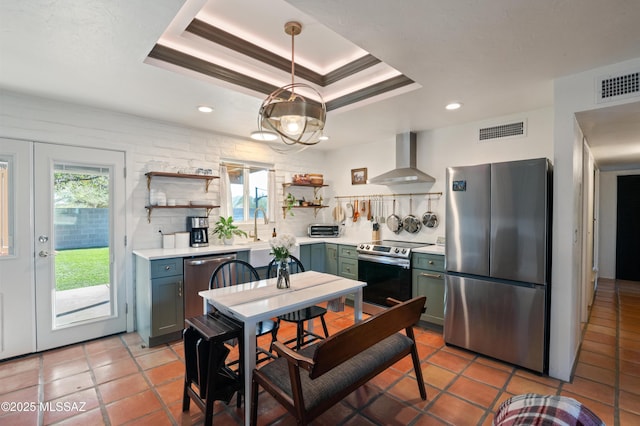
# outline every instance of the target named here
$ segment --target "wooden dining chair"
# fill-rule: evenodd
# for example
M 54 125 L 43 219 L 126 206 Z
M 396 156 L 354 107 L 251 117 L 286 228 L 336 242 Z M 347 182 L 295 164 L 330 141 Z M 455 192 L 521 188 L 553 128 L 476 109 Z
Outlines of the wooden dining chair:
M 282 343 L 288 344 L 296 342 L 295 349 L 297 350 L 310 343 L 317 340 L 323 339 L 323 337 L 309 330 L 305 329 L 304 325 L 306 321 L 312 320 L 319 317 L 324 331 L 324 338 L 328 337 L 329 335 L 324 316 L 327 312 L 327 309 L 316 305 L 301 309 L 296 311 L 281 315 L 277 317 L 277 325 L 278 329 L 281 321 L 296 323 L 296 338 L 288 340 Z M 290 274 L 304 272 L 305 270 L 303 265 L 299 259 L 291 255 L 288 262 Z M 267 274 L 268 279 L 276 276 L 277 272 L 276 260 L 274 257 L 268 265 Z
M 210 278 L 209 289 L 213 289 L 251 282 L 260 280 L 259 274 L 254 267 L 244 260 L 234 259 L 225 262 L 221 264 L 215 269 Z M 270 333 L 272 337 L 272 343 L 276 338 L 279 322 L 272 320 L 265 320 L 258 323 L 256 327 L 256 336 L 259 337 Z M 271 351 L 257 346 L 257 364 L 270 359 L 275 359 Z

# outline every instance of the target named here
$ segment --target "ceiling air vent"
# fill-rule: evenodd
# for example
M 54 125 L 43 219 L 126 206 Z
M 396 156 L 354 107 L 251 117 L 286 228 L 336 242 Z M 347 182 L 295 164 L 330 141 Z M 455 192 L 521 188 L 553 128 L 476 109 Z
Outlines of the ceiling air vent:
M 479 128 L 479 141 L 483 141 L 495 139 L 518 137 L 524 136 L 526 133 L 526 124 L 524 120 L 518 122 L 506 124 L 483 128 Z
M 622 75 L 601 77 L 597 81 L 597 103 L 605 102 L 638 96 L 640 95 L 640 72 L 633 72 Z

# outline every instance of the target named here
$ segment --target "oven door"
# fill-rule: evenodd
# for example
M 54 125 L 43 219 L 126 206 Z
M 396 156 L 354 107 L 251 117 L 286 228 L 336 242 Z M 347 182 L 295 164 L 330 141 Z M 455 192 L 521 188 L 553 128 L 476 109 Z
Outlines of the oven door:
M 405 265 L 402 266 L 364 259 L 359 255 L 358 262 L 358 280 L 368 283 L 363 289 L 363 297 L 364 305 L 363 309 L 366 313 L 373 314 L 377 313 L 372 311 L 379 311 L 381 306 L 387 308 L 386 299 L 390 297 L 403 301 L 411 299 L 412 294 L 412 280 L 411 271 L 409 267 Z

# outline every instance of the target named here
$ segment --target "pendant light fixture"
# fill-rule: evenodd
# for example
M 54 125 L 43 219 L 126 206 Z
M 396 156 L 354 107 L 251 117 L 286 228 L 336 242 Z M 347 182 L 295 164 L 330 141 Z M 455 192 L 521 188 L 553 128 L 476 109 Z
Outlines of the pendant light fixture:
M 295 68 L 294 53 L 294 37 L 301 33 L 302 25 L 297 22 L 287 22 L 284 28 L 286 34 L 291 35 L 291 83 L 272 92 L 263 102 L 259 111 L 258 124 L 260 131 L 275 132 L 287 146 L 272 146 L 274 150 L 281 152 L 291 152 L 294 148 L 304 149 L 319 142 L 325 125 L 326 111 L 326 106 L 320 93 L 314 88 L 306 83 L 294 83 Z M 309 98 L 309 94 L 317 100 Z

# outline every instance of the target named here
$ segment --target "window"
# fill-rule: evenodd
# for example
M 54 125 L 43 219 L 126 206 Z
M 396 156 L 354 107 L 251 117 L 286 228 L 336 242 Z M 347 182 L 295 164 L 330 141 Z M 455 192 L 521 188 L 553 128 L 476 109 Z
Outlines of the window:
M 0 256 L 9 256 L 14 254 L 13 239 L 13 202 L 12 191 L 13 189 L 11 184 L 13 168 L 13 157 L 0 158 Z
M 252 221 L 257 208 L 263 209 L 264 213 L 266 217 L 273 217 L 272 212 L 269 211 L 269 189 L 271 184 L 270 179 L 271 170 L 269 166 L 263 164 L 232 162 L 225 162 L 226 172 L 228 176 L 230 199 L 231 207 L 228 209 L 233 217 L 234 221 L 241 222 Z

